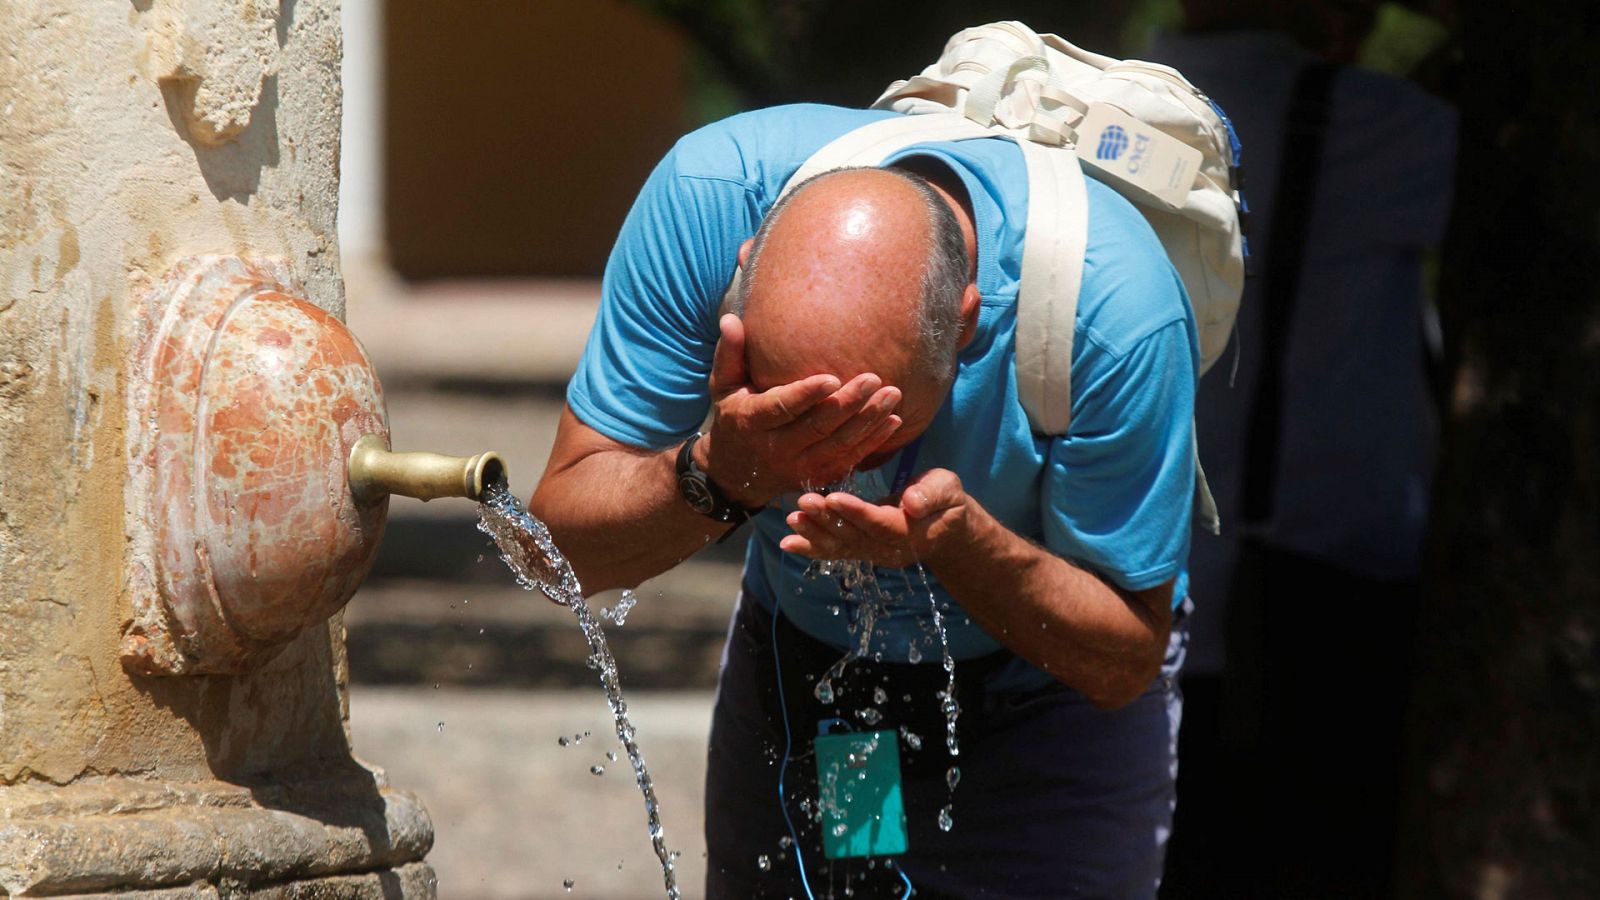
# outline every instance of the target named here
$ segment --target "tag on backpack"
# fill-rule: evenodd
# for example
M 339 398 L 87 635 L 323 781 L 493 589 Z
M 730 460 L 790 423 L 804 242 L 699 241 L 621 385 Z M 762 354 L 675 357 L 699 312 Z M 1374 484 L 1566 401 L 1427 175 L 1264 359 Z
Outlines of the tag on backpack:
M 1083 162 L 1151 203 L 1173 210 L 1183 209 L 1202 159 L 1201 152 L 1105 103 L 1091 103 L 1083 119 L 1076 129 L 1078 133 L 1076 152 Z

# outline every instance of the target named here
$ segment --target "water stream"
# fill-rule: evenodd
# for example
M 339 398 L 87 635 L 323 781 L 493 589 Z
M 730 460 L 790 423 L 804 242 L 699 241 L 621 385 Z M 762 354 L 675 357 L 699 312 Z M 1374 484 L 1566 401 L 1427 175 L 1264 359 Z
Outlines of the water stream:
M 479 529 L 494 538 L 504 560 L 524 589 L 540 591 L 573 611 L 590 650 L 590 666 L 598 670 L 615 725 L 616 733 L 624 748 L 643 797 L 652 847 L 660 863 L 668 900 L 681 899 L 675 869 L 677 853 L 667 850 L 653 781 L 639 749 L 622 692 L 615 660 L 609 649 L 598 619 L 584 599 L 579 581 L 542 522 L 527 511 L 502 480 L 489 486 L 479 507 Z M 619 625 L 626 614 L 625 607 L 614 617 Z

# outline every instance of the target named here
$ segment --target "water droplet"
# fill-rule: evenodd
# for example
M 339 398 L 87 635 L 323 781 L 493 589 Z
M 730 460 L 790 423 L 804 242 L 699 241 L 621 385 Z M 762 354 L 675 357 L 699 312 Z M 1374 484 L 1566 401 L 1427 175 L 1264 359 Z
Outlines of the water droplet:
M 570 741 L 565 735 L 558 737 L 558 744 L 563 747 L 569 746 Z
M 770 871 L 771 867 L 771 862 L 767 854 L 760 854 L 757 859 L 757 865 L 761 871 Z
M 830 680 L 825 678 L 818 682 L 814 691 L 814 695 L 818 701 L 824 704 L 831 704 L 834 700 L 834 693 Z
M 638 599 L 634 591 L 630 590 L 624 590 L 616 606 L 612 608 L 602 609 L 601 617 L 612 622 L 619 627 L 624 626 L 626 617 L 636 604 Z
M 920 736 L 902 727 L 901 734 L 909 749 L 914 750 L 920 750 L 922 746 L 922 740 Z
M 938 818 L 938 826 L 941 831 L 948 832 L 953 828 L 953 822 L 952 807 L 947 805 L 940 810 Z
M 607 751 L 606 756 L 610 761 L 615 762 L 618 758 L 618 757 L 615 751 Z
M 590 770 L 593 775 L 599 776 L 603 775 L 605 770 L 604 766 L 598 764 L 590 766 Z
M 847 830 L 847 824 L 843 822 L 839 822 L 834 825 L 832 829 L 832 835 L 836 837 L 844 835 Z
M 959 767 L 953 766 L 947 770 L 947 782 L 949 789 L 953 791 L 956 787 L 960 779 L 961 775 Z
M 874 703 L 882 705 L 887 702 L 888 697 L 886 691 L 881 687 L 874 687 L 873 697 Z
M 922 660 L 923 656 L 921 651 L 915 643 L 910 645 L 907 658 L 911 664 L 919 664 Z
M 881 720 L 881 714 L 877 709 L 868 707 L 857 711 L 856 713 L 857 717 L 870 726 L 875 725 Z
M 434 690 L 439 690 L 440 688 L 440 683 L 436 682 L 432 685 Z
M 437 725 L 437 731 L 442 732 L 446 724 L 442 721 L 439 721 Z
M 780 836 L 779 844 L 780 848 L 787 850 L 789 848 L 793 845 L 793 840 L 789 835 Z
M 485 628 L 481 626 L 478 630 L 478 634 L 481 635 L 485 633 Z
M 570 893 L 573 889 L 575 882 L 573 879 L 569 878 L 563 881 L 563 886 L 566 892 Z

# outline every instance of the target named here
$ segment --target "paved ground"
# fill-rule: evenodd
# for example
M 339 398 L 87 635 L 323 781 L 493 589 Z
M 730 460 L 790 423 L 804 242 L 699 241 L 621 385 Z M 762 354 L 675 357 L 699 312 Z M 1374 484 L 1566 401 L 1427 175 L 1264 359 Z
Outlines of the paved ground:
M 649 843 L 642 800 L 632 780 L 600 690 L 531 690 L 375 687 L 356 684 L 351 691 L 351 724 L 358 756 L 386 768 L 393 782 L 417 793 L 433 817 L 437 841 L 428 858 L 439 875 L 439 896 L 448 900 L 526 900 L 572 896 L 624 900 L 664 897 L 661 871 Z M 681 852 L 677 868 L 686 898 L 700 896 L 704 870 L 701 809 L 705 742 L 711 703 L 710 692 L 633 692 L 627 697 L 645 759 L 655 779 L 668 846 Z M 589 737 L 563 748 L 557 739 L 586 733 Z M 606 767 L 602 776 L 590 774 L 594 765 Z M 570 894 L 562 886 L 568 878 L 574 883 Z

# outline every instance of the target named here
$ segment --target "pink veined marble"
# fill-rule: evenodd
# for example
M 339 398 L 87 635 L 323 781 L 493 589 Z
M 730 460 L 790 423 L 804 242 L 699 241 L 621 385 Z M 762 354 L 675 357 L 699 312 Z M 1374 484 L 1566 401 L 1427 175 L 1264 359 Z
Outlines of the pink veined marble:
M 130 374 L 128 526 L 132 615 L 124 630 L 123 665 L 146 674 L 228 673 L 249 670 L 268 660 L 302 629 L 324 621 L 350 599 L 370 568 L 383 532 L 388 501 L 358 505 L 347 487 L 346 463 L 355 440 L 368 433 L 390 439 L 381 388 L 364 350 L 340 321 L 298 296 L 280 265 L 231 257 L 202 257 L 182 261 L 149 291 L 145 332 L 135 348 Z

